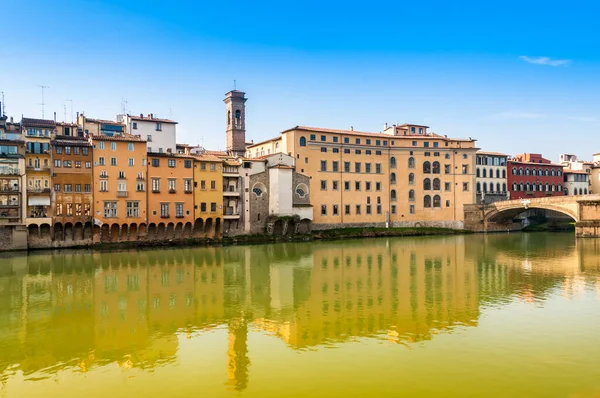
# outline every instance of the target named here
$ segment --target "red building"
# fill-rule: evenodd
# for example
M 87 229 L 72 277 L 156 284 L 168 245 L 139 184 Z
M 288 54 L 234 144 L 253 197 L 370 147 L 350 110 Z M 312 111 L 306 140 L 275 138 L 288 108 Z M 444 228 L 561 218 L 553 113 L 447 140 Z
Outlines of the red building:
M 541 154 L 521 154 L 507 161 L 508 176 L 507 181 L 511 199 L 532 198 L 536 197 L 557 196 L 563 196 L 563 166 L 559 164 L 554 164 L 547 159 L 543 158 Z

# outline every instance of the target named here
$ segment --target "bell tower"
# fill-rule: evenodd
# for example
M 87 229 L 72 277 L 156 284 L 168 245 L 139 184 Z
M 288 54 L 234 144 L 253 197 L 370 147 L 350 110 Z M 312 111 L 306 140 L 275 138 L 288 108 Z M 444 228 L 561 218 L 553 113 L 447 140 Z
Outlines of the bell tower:
M 226 127 L 227 151 L 233 155 L 244 156 L 246 151 L 245 142 L 245 102 L 248 100 L 245 97 L 245 93 L 237 90 L 234 90 L 227 93 L 224 100 L 226 107 Z

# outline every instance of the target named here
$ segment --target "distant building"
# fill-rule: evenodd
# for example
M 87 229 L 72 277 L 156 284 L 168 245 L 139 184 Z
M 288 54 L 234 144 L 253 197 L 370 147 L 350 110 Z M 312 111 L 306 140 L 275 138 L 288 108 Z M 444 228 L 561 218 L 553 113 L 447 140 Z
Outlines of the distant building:
M 595 153 L 593 156 L 591 171 L 590 182 L 590 192 L 594 194 L 600 194 L 600 153 Z
M 195 220 L 194 231 L 195 237 L 218 237 L 221 232 L 223 212 L 223 160 L 213 155 L 204 154 L 194 156 L 194 214 Z
M 138 135 L 147 142 L 147 148 L 148 152 L 161 153 L 177 153 L 176 145 L 176 132 L 177 122 L 169 119 L 156 118 L 154 114 L 149 114 L 145 116 L 142 114 L 138 115 L 126 115 L 118 115 L 117 120 L 126 125 L 127 132 L 134 135 Z
M 592 193 L 591 178 L 592 171 L 594 164 L 594 162 L 578 160 L 577 155 L 567 154 L 560 154 L 560 163 L 565 166 L 565 184 L 567 181 L 566 171 L 569 170 L 573 172 L 569 176 L 569 187 L 568 194 L 565 188 L 565 194 L 569 195 L 573 195 L 576 188 L 579 193 L 579 187 L 584 194 Z M 584 178 L 588 181 L 588 186 L 584 187 L 581 183 Z M 581 174 L 587 174 L 587 178 L 582 176 Z M 570 183 L 577 183 L 575 185 Z
M 224 101 L 226 105 L 226 140 L 227 150 L 231 155 L 244 156 L 246 151 L 245 128 L 245 103 L 247 100 L 244 93 L 238 90 L 234 90 L 227 93 Z
M 589 194 L 590 182 L 590 174 L 583 170 L 577 170 L 563 169 L 564 179 L 564 195 L 585 195 Z
M 508 199 L 507 178 L 507 155 L 495 152 L 478 151 L 476 154 L 476 182 L 477 202 L 478 204 L 495 202 Z
M 244 216 L 245 232 L 254 234 L 263 233 L 278 235 L 301 233 L 306 233 L 310 231 L 313 218 L 313 210 L 310 199 L 311 195 L 310 178 L 295 171 L 295 158 L 286 154 L 278 153 L 258 158 L 243 159 L 242 167 L 244 200 L 246 207 Z
M 550 160 L 543 158 L 541 154 L 521 154 L 507 160 L 507 170 L 508 176 L 507 181 L 510 192 L 510 199 L 516 199 L 564 195 L 563 186 L 564 182 L 563 171 L 564 166 L 560 164 L 554 164 Z

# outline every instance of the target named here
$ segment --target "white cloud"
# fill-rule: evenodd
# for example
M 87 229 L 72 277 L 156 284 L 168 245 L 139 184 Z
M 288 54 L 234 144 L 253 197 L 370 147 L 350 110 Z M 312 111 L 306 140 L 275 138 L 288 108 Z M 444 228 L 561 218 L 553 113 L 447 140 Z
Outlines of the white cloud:
M 538 57 L 520 56 L 519 58 L 524 61 L 528 63 L 540 65 L 557 66 L 564 66 L 570 64 L 573 60 L 563 59 L 553 59 L 549 57 Z
M 570 120 L 582 122 L 598 122 L 599 120 L 598 118 L 594 117 L 582 117 L 575 116 L 567 118 Z
M 528 112 L 514 111 L 507 111 L 509 112 L 504 112 L 492 115 L 490 116 L 494 118 L 505 119 L 538 119 L 545 118 L 547 115 L 541 114 Z

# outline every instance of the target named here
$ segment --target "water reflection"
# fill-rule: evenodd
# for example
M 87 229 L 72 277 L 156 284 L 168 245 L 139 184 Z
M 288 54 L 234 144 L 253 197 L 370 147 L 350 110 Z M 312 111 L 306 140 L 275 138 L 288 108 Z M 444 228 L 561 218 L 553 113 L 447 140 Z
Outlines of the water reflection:
M 290 349 L 303 350 L 340 344 L 359 338 L 373 338 L 385 342 L 409 345 L 430 340 L 436 335 L 475 326 L 485 308 L 505 305 L 516 300 L 542 305 L 549 296 L 556 294 L 573 297 L 591 290 L 600 296 L 600 240 L 576 240 L 570 235 L 510 235 L 371 240 L 325 243 L 107 253 L 73 252 L 53 255 L 43 254 L 0 258 L 0 380 L 4 383 L 20 371 L 29 381 L 46 378 L 65 368 L 82 373 L 114 362 L 123 369 L 136 368 L 147 371 L 177 362 L 180 338 L 193 339 L 197 333 L 226 328 L 229 340 L 223 342 L 226 361 L 225 377 L 230 390 L 245 390 L 249 384 L 253 354 L 248 349 L 249 331 L 262 331 L 286 343 Z

